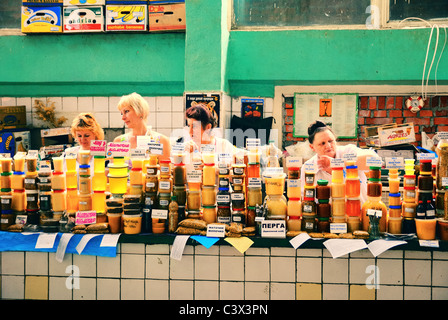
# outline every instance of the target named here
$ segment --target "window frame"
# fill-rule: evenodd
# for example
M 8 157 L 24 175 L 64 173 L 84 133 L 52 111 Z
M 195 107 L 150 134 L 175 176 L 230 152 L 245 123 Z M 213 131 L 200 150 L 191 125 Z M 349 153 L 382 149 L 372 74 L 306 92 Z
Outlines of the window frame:
M 435 24 L 440 25 L 448 25 L 448 18 L 438 19 L 432 19 L 423 21 L 421 20 L 405 20 L 399 21 L 397 20 L 389 21 L 390 15 L 390 5 L 389 0 L 370 0 L 370 8 L 374 10 L 375 8 L 379 8 L 379 18 L 377 22 L 373 21 L 373 23 L 378 23 L 378 26 L 367 26 L 366 24 L 340 25 L 325 25 L 303 26 L 276 27 L 274 26 L 243 26 L 237 27 L 235 23 L 235 18 L 233 10 L 234 0 L 231 0 L 231 4 L 229 8 L 230 21 L 229 26 L 230 31 L 276 31 L 299 30 L 357 30 L 380 29 L 391 29 L 414 28 L 422 28 L 431 27 Z M 376 14 L 373 10 L 372 14 Z M 366 20 L 367 23 L 368 16 Z

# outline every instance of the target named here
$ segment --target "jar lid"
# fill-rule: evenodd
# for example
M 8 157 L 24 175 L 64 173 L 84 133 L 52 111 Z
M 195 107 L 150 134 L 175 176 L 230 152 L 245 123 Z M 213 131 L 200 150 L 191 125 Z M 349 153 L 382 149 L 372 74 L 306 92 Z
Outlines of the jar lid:
M 369 181 L 372 182 L 379 182 L 382 180 L 378 178 L 369 178 Z
M 26 172 L 19 171 L 15 171 L 14 170 L 13 175 L 24 175 L 25 173 Z
M 209 209 L 216 208 L 216 206 L 214 205 L 210 205 L 206 206 L 203 206 L 203 208 L 208 208 Z M 234 210 L 236 210 L 235 208 Z
M 131 171 L 142 171 L 142 168 L 137 168 L 133 167 L 132 169 L 131 167 Z
M 226 206 L 218 205 L 218 208 L 230 208 L 230 206 Z
M 416 175 L 404 175 L 405 178 L 416 178 Z
M 216 164 L 212 163 L 204 163 L 205 166 L 213 166 Z
M 4 214 L 13 214 L 13 210 L 2 210 L 1 212 L 2 216 Z
M 101 159 L 107 158 L 105 156 L 97 155 L 95 155 L 94 158 Z
M 53 189 L 53 192 L 56 193 L 61 193 L 67 191 L 64 189 Z
M 85 164 L 83 165 L 79 165 L 79 168 L 90 168 L 90 165 L 89 164 Z
M 10 188 L 2 188 L 1 187 L 0 192 L 10 192 L 13 190 Z
M 312 197 L 304 197 L 304 201 L 314 201 L 314 198 Z
M 343 167 L 332 167 L 331 170 L 343 170 Z
M 404 189 L 407 190 L 415 190 L 416 189 L 415 186 L 405 186 Z
M 53 175 L 60 175 L 64 174 L 64 172 L 53 172 Z M 81 167 L 81 166 L 80 165 L 80 167 Z
M 202 185 L 202 188 L 213 189 L 217 186 L 215 185 Z
M 346 166 L 346 169 L 357 169 L 358 168 L 357 165 L 349 165 L 351 166 Z
M 351 198 L 347 198 L 347 200 L 356 201 L 360 200 L 360 197 L 355 197 Z
M 319 179 L 317 182 L 317 184 L 321 186 L 325 186 L 328 185 L 328 180 L 323 179 Z
M 246 209 L 242 208 L 233 208 L 233 211 L 243 211 Z
M 182 162 L 178 163 L 175 163 L 172 165 L 177 166 L 184 166 L 186 165 Z
M 288 167 L 288 170 L 294 170 L 295 171 L 300 170 L 300 167 Z
M 428 176 L 432 175 L 432 172 L 426 171 L 420 171 L 420 175 L 423 175 Z
M 7 176 L 12 175 L 12 172 L 2 172 L 0 175 L 3 176 Z
M 419 161 L 422 163 L 428 163 L 432 162 L 432 159 L 420 159 Z
M 257 208 L 253 206 L 251 206 L 246 207 L 250 210 L 254 210 Z M 220 208 L 220 206 L 217 207 Z
M 369 169 L 372 170 L 380 170 L 381 168 L 382 167 L 374 166 L 370 166 Z
M 389 193 L 389 196 L 392 197 L 399 197 L 402 195 L 399 193 Z
M 162 159 L 164 160 L 159 160 L 160 163 L 164 163 L 167 164 L 171 162 L 170 159 Z
M 20 193 L 25 192 L 25 189 L 14 189 L 14 192 L 16 192 Z
M 289 201 L 300 201 L 300 198 L 289 198 Z
M 329 221 L 330 218 L 328 217 L 318 217 L 318 221 Z
M 103 190 L 94 190 L 93 193 L 105 193 L 105 191 Z
M 221 191 L 229 191 L 229 187 L 219 187 L 218 190 Z

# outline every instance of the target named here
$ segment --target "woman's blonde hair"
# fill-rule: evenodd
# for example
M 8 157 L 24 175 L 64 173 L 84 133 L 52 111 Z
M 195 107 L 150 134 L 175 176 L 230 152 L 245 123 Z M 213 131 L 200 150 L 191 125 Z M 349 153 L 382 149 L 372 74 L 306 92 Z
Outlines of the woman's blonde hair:
M 121 111 L 124 107 L 129 106 L 134 109 L 134 110 L 137 115 L 142 117 L 142 119 L 146 120 L 148 116 L 149 112 L 149 106 L 146 100 L 139 94 L 134 92 L 128 95 L 126 95 L 122 96 L 119 102 L 117 108 Z
M 71 132 L 72 136 L 76 139 L 76 131 L 83 130 L 90 130 L 94 135 L 96 140 L 104 140 L 104 132 L 103 130 L 93 115 L 94 114 L 88 113 L 80 113 L 73 121 L 71 127 Z

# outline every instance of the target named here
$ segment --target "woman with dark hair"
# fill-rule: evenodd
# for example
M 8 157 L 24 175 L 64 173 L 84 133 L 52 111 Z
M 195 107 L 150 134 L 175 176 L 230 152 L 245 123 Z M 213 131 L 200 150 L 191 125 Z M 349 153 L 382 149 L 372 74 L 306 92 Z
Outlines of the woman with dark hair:
M 206 105 L 201 103 L 194 104 L 186 110 L 186 117 L 189 137 L 185 143 L 185 150 L 191 153 L 195 151 L 201 152 L 201 146 L 214 146 L 216 154 L 221 153 L 228 153 L 233 155 L 238 149 L 227 140 L 216 136 L 213 129 L 216 127 L 217 121 Z
M 364 203 L 367 199 L 367 178 L 364 171 L 368 170 L 370 168 L 365 164 L 368 157 L 379 157 L 375 151 L 370 149 L 361 149 L 353 144 L 341 145 L 337 145 L 335 135 L 331 128 L 324 123 L 318 120 L 308 126 L 309 143 L 310 147 L 316 154 L 307 161 L 302 168 L 303 169 L 306 164 L 314 164 L 316 170 L 315 177 L 316 181 L 320 179 L 324 179 L 329 181 L 331 185 L 331 158 L 343 158 L 344 154 L 356 154 L 356 165 L 358 166 L 359 176 L 361 183 L 361 203 Z M 302 193 L 303 193 L 305 182 L 305 170 L 301 170 L 301 179 Z

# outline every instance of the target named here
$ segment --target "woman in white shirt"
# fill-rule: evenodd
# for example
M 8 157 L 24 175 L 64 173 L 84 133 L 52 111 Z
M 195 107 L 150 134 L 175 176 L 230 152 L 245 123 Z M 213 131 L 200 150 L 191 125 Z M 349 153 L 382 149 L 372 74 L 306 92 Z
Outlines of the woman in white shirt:
M 307 161 L 305 163 L 302 167 L 301 174 L 301 180 L 302 196 L 305 183 L 305 173 L 304 166 L 307 164 L 313 164 L 316 169 L 315 180 L 323 179 L 328 180 L 329 184 L 331 184 L 331 158 L 343 158 L 344 154 L 356 154 L 357 157 L 356 164 L 358 168 L 358 173 L 361 183 L 361 191 L 360 193 L 361 203 L 364 203 L 367 199 L 367 178 L 365 172 L 370 168 L 365 164 L 368 157 L 379 157 L 374 150 L 368 149 L 362 149 L 353 144 L 344 145 L 344 146 L 337 145 L 335 135 L 329 126 L 320 121 L 316 121 L 308 127 L 308 131 L 310 147 L 316 154 Z

